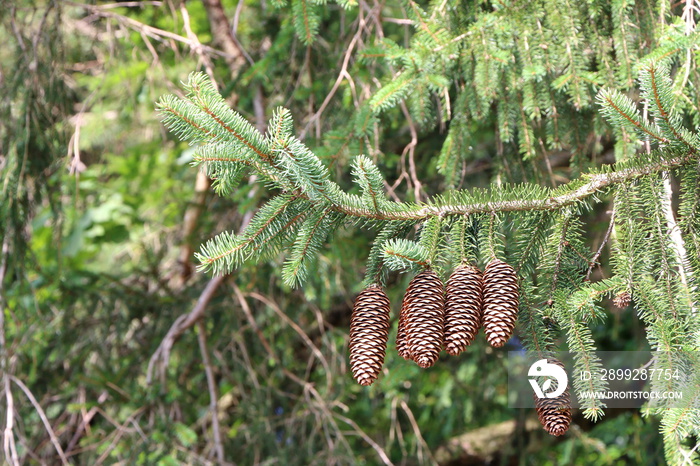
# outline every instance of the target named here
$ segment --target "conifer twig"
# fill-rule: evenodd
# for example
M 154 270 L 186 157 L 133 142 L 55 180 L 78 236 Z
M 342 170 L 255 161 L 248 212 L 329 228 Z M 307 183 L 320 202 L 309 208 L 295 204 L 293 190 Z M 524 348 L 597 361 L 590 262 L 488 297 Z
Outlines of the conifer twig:
M 351 206 L 339 205 L 331 206 L 332 210 L 351 216 L 380 220 L 415 221 L 425 220 L 434 216 L 457 215 L 467 215 L 483 213 L 491 213 L 523 211 L 554 211 L 573 204 L 614 185 L 630 181 L 640 177 L 680 167 L 694 159 L 694 153 L 688 153 L 683 155 L 657 161 L 638 167 L 627 168 L 608 173 L 601 173 L 588 176 L 588 182 L 571 191 L 558 196 L 524 200 L 511 200 L 462 204 L 429 205 L 415 210 L 391 210 L 375 211 Z M 392 205 L 398 206 L 399 202 Z

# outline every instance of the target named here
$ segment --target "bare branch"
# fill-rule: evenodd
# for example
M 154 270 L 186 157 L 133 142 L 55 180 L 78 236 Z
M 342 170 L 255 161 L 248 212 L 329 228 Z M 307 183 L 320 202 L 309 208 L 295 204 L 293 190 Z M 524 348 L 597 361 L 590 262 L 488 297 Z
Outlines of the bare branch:
M 221 283 L 225 280 L 226 276 L 219 276 L 210 280 L 200 296 L 193 310 L 189 314 L 184 314 L 177 318 L 151 358 L 148 367 L 146 381 L 149 385 L 153 379 L 153 372 L 156 362 L 161 361 L 161 378 L 165 378 L 165 370 L 168 364 L 170 356 L 170 352 L 175 342 L 185 331 L 191 327 L 203 316 L 207 306 Z
M 615 211 L 613 210 L 610 217 L 609 224 L 608 228 L 598 249 L 594 255 L 589 262 L 589 268 L 586 275 L 586 280 L 589 280 L 592 272 L 595 267 L 598 263 L 598 260 L 601 255 L 603 250 L 609 239 L 615 223 Z
M 218 395 L 211 362 L 207 348 L 206 331 L 206 327 L 200 319 L 197 323 L 198 329 L 198 340 L 205 371 L 210 398 L 210 404 L 209 409 L 211 410 L 212 428 L 214 439 L 214 447 L 219 464 L 224 461 L 224 451 L 222 442 L 218 416 Z
M 36 410 L 50 437 L 51 442 L 56 450 L 61 460 L 62 464 L 67 465 L 69 464 L 67 458 L 53 429 L 44 411 L 32 393 L 24 383 L 15 376 L 9 375 L 10 379 L 23 391 L 32 404 L 35 410 Z
M 14 406 L 9 377 L 4 376 L 4 389 L 7 402 L 6 407 L 6 426 L 3 435 L 3 450 L 5 453 L 5 458 L 14 466 L 18 466 L 20 464 L 16 448 L 14 436 Z
M 246 61 L 240 47 L 239 46 L 233 35 L 232 29 L 220 0 L 202 0 L 208 16 L 212 33 L 215 43 L 222 47 L 225 52 L 225 58 L 233 76 L 238 70 Z
M 78 443 L 83 436 L 83 434 L 95 415 L 98 413 L 98 408 L 94 405 L 88 412 L 84 414 L 82 421 L 80 425 L 69 442 L 66 451 L 66 456 L 70 457 L 73 451 L 76 447 Z M 108 397 L 108 393 L 105 389 L 98 397 L 97 402 L 99 404 L 104 403 Z
M 114 19 L 120 23 L 130 28 L 140 32 L 150 38 L 159 40 L 168 39 L 185 44 L 195 51 L 197 44 L 185 37 L 174 33 L 147 25 L 126 16 L 109 11 L 101 7 L 66 0 L 65 3 L 85 9 L 98 16 Z M 235 60 L 239 55 L 229 53 L 228 51 L 222 51 L 206 45 L 201 45 L 202 50 L 210 54 L 220 56 L 226 59 Z

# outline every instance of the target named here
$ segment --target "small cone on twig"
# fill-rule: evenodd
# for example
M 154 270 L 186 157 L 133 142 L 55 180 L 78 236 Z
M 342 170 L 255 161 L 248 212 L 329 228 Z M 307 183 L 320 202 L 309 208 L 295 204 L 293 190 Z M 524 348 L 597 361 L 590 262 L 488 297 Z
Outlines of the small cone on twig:
M 519 302 L 519 296 L 517 275 L 512 267 L 499 259 L 493 259 L 487 266 L 484 273 L 484 289 L 483 308 L 484 328 L 489 344 L 494 347 L 502 347 L 512 335 L 517 317 Z
M 613 299 L 613 304 L 619 309 L 624 309 L 630 304 L 631 300 L 631 294 L 627 291 L 622 291 L 616 295 Z
M 445 292 L 443 283 L 434 271 L 427 269 L 415 276 L 410 283 L 405 293 L 402 305 L 402 313 L 405 312 L 405 338 L 409 355 L 420 367 L 425 368 L 431 367 L 437 360 L 443 343 L 444 333 Z
M 544 429 L 550 434 L 556 436 L 561 436 L 569 429 L 572 419 L 570 394 L 568 388 L 561 395 L 555 398 L 538 398 L 535 394 L 535 406 L 539 420 Z M 549 358 L 548 362 L 564 368 L 563 364 L 558 360 Z
M 475 266 L 459 265 L 448 279 L 446 290 L 445 319 L 445 332 L 444 343 L 447 354 L 455 356 L 464 351 L 474 340 L 482 324 L 483 316 L 482 306 L 483 302 L 483 283 L 482 274 Z
M 350 353 L 350 364 L 353 376 L 359 384 L 366 386 L 372 384 L 378 376 L 383 364 L 386 352 L 389 328 L 390 306 L 389 300 L 382 288 L 377 285 L 371 285 L 361 292 L 355 300 L 351 318 L 349 347 Z

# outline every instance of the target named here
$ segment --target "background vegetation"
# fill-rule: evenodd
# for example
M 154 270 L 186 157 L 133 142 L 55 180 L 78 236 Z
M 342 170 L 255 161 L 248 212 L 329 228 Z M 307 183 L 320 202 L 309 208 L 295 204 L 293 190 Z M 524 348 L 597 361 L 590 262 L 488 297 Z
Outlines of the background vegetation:
M 154 104 L 165 94 L 182 95 L 182 83 L 194 69 L 210 75 L 229 104 L 262 131 L 278 105 L 291 109 L 295 133 L 320 157 L 343 187 L 351 186 L 349 160 L 362 152 L 375 161 L 385 177 L 389 200 L 421 202 L 452 188 L 464 189 L 527 181 L 554 188 L 606 163 L 630 160 L 651 145 L 631 130 L 607 125 L 594 98 L 601 88 L 615 89 L 640 102 L 637 64 L 649 58 L 670 58 L 674 107 L 690 128 L 698 126 L 697 2 L 521 2 L 229 1 L 221 0 L 92 2 L 26 0 L 1 3 L 0 138 L 2 256 L 0 260 L 0 386 L 4 461 L 10 464 L 391 464 L 506 464 L 650 464 L 683 462 L 680 446 L 698 463 L 697 436 L 663 442 L 659 417 L 634 410 L 610 410 L 595 424 L 578 413 L 566 438 L 554 440 L 539 427 L 532 412 L 507 408 L 504 351 L 490 349 L 482 337 L 459 358 L 443 357 L 435 367 L 424 371 L 389 350 L 383 375 L 370 389 L 355 384 L 347 366 L 347 337 L 353 296 L 361 290 L 375 230 L 359 225 L 338 230 L 325 245 L 304 285 L 296 290 L 285 285 L 281 271 L 284 253 L 218 278 L 195 272 L 194 252 L 216 232 L 241 230 L 273 192 L 248 175 L 232 193 L 216 197 L 207 177 L 190 167 L 195 151 L 163 128 Z M 611 276 L 620 262 L 610 264 L 611 196 L 582 210 L 577 228 L 586 232 L 585 241 L 570 248 L 570 260 L 593 282 Z M 648 323 L 631 305 L 621 310 L 603 300 L 600 318 L 587 323 L 599 350 L 649 349 Z M 412 274 L 388 273 L 388 292 L 395 309 Z M 527 306 L 555 328 L 557 316 L 542 301 Z M 524 323 L 506 349 L 520 349 L 532 330 Z M 555 329 L 555 343 L 565 344 L 567 332 Z

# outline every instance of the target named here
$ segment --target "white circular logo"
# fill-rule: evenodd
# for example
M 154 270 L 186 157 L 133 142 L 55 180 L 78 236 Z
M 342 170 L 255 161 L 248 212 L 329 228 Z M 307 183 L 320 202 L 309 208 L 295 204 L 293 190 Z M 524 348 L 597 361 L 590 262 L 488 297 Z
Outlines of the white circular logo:
M 549 390 L 552 389 L 552 378 L 547 379 L 541 387 L 535 379 L 529 379 L 530 384 L 538 398 L 555 398 L 563 394 L 566 389 L 568 382 L 567 374 L 563 368 L 556 364 L 548 363 L 546 359 L 541 359 L 531 365 L 528 372 L 528 377 L 553 377 L 557 383 L 556 389 L 550 392 Z

